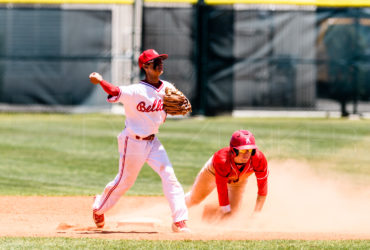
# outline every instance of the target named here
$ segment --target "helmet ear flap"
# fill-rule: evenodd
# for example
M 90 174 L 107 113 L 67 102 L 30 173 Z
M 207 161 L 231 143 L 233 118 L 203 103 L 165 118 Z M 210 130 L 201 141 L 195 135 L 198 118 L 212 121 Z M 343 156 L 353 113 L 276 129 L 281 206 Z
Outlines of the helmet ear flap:
M 237 157 L 239 154 L 239 150 L 235 148 L 232 148 L 232 149 L 234 152 Z

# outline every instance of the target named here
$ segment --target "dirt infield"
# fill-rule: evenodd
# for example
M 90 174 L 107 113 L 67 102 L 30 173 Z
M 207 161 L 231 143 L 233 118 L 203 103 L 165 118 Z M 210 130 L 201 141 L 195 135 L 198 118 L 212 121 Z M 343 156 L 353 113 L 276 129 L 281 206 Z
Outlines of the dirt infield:
M 0 229 L 0 236 L 64 237 L 80 238 L 85 237 L 95 238 L 120 239 L 180 240 L 184 239 L 201 240 L 251 240 L 284 239 L 326 240 L 337 239 L 370 239 L 370 212 L 369 189 L 356 190 L 355 187 L 317 177 L 301 165 L 290 162 L 271 169 L 268 201 L 262 214 L 257 218 L 250 218 L 254 203 L 256 191 L 254 177 L 248 183 L 242 211 L 236 217 L 225 222 L 206 223 L 201 220 L 203 204 L 217 204 L 217 198 L 215 192 L 201 205 L 189 210 L 190 219 L 188 223 L 193 232 L 189 234 L 180 234 L 172 233 L 170 228 L 171 220 L 169 207 L 164 197 L 134 197 L 124 196 L 114 208 L 106 214 L 106 227 L 102 230 L 95 229 L 91 213 L 92 197 L 26 197 L 0 196 L 0 216 L 2 225 Z

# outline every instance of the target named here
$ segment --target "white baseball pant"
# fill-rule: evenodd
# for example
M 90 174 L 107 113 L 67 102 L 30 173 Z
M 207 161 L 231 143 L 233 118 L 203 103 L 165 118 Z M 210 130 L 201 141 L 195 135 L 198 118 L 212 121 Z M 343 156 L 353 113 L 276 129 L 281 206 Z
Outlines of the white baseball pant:
M 117 136 L 118 142 L 120 158 L 119 163 L 119 171 L 115 179 L 107 184 L 102 194 L 97 196 L 93 205 L 93 209 L 96 214 L 103 214 L 115 205 L 121 196 L 132 187 L 141 169 L 145 162 L 159 175 L 162 181 L 162 185 L 165 196 L 169 203 L 171 209 L 173 221 L 176 222 L 188 219 L 188 213 L 185 201 L 183 189 L 176 177 L 171 163 L 163 146 L 157 137 L 156 137 L 151 141 L 136 139 L 134 135 L 131 135 L 125 130 Z

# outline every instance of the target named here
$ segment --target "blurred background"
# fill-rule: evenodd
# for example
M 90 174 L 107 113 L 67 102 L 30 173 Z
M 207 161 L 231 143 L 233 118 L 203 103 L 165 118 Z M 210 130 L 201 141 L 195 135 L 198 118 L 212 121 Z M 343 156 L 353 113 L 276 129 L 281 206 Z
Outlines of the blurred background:
M 0 109 L 4 111 L 28 110 L 62 112 L 120 112 L 121 107 L 106 103 L 104 91 L 89 83 L 88 76 L 93 71 L 101 72 L 105 79 L 117 85 L 127 85 L 138 82 L 141 77 L 136 61 L 141 51 L 154 47 L 159 53 L 170 54 L 165 63 L 164 79 L 172 82 L 189 97 L 193 105 L 193 115 L 213 116 L 223 114 L 243 115 L 249 112 L 277 111 L 313 113 L 328 116 L 351 116 L 370 117 L 370 2 L 366 0 L 343 1 L 307 0 L 264 1 L 240 0 L 178 0 L 174 1 L 158 0 L 13 0 L 0 0 Z

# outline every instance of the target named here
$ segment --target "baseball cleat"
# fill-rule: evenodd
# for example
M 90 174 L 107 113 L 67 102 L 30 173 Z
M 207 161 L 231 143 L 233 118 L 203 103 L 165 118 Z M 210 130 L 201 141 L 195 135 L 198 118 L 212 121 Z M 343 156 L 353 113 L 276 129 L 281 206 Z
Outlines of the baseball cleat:
M 93 218 L 95 223 L 98 229 L 99 228 L 103 228 L 105 224 L 104 215 L 104 214 L 99 215 L 94 212 L 93 213 Z
M 175 221 L 172 225 L 172 228 L 173 232 L 180 233 L 190 233 L 191 231 L 187 226 L 185 220 L 180 221 L 176 222 Z

